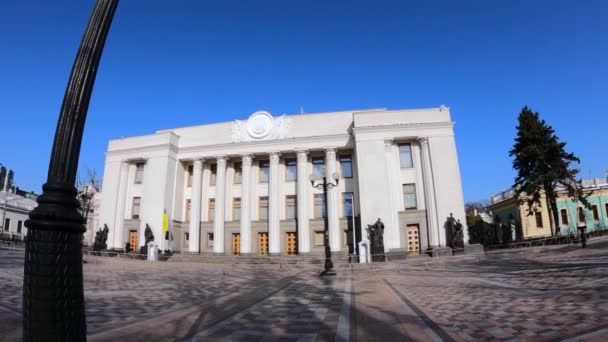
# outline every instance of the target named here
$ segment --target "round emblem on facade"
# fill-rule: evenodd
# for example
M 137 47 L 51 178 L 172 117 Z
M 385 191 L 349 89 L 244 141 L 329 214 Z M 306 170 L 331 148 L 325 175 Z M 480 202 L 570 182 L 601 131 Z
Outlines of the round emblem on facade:
M 270 134 L 273 128 L 273 119 L 270 113 L 263 111 L 257 111 L 250 116 L 247 122 L 247 131 L 250 136 L 255 139 L 260 139 L 265 137 Z

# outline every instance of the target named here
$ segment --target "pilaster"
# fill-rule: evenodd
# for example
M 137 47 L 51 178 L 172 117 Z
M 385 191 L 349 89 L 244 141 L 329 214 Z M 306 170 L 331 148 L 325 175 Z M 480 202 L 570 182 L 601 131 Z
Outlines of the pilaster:
M 437 248 L 440 246 L 439 233 L 439 227 L 436 206 L 435 191 L 434 187 L 433 174 L 428 138 L 424 137 L 418 139 L 421 150 L 421 159 L 423 170 L 423 176 L 425 200 L 425 204 L 427 216 L 427 225 L 429 240 L 429 249 Z
M 116 213 L 114 225 L 115 229 L 113 248 L 119 249 L 125 246 L 124 239 L 124 225 L 126 205 L 127 205 L 126 198 L 128 182 L 129 163 L 126 161 L 122 161 L 120 165 L 120 172 L 119 179 L 118 194 L 116 206 Z

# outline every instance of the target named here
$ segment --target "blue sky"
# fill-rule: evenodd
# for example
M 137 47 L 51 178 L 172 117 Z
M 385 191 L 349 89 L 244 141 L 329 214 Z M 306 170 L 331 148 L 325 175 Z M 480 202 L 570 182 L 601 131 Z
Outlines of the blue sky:
M 196 1 L 123 0 L 119 5 L 103 55 L 90 106 L 79 164 L 103 172 L 104 154 L 109 139 L 150 133 L 161 129 L 246 118 L 250 113 L 263 108 L 275 114 L 325 111 L 385 107 L 394 109 L 449 106 L 454 121 L 465 201 L 484 199 L 512 184 L 514 173 L 508 153 L 515 135 L 516 116 L 524 105 L 529 105 L 552 125 L 569 150 L 581 158 L 581 176 L 605 176 L 608 165 L 605 149 L 607 118 L 606 99 L 608 80 L 608 1 Z M 4 147 L 0 151 L 0 162 L 16 171 L 15 182 L 19 187 L 39 192 L 45 179 L 56 121 L 72 63 L 94 2 L 90 0 L 3 0 L 0 15 L 0 109 Z

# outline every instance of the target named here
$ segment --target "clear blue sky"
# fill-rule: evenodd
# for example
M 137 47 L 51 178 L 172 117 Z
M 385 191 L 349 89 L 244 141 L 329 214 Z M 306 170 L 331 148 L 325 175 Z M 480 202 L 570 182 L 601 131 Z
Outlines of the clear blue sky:
M 274 114 L 297 113 L 302 105 L 307 112 L 386 107 L 394 109 L 432 107 L 444 104 L 451 107 L 466 201 L 484 199 L 512 184 L 514 174 L 508 152 L 513 143 L 517 113 L 528 104 L 554 127 L 559 137 L 568 143 L 567 148 L 581 158 L 582 176 L 604 176 L 608 166 L 606 154 L 608 69 L 608 2 L 602 1 L 283 1 L 181 1 L 123 0 L 119 5 L 99 69 L 85 130 L 80 165 L 103 172 L 104 154 L 109 139 L 150 133 L 154 130 L 244 118 L 256 110 L 265 109 Z M 45 179 L 55 126 L 70 69 L 94 2 L 90 0 L 3 0 L 0 12 L 0 106 L 3 141 L 0 162 L 15 170 L 18 187 L 39 192 Z

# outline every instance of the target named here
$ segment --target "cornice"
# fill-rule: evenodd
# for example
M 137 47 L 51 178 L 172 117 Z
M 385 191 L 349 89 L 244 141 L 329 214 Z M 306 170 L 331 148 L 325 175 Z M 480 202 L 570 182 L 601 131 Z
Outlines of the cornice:
M 289 150 L 280 148 L 281 146 L 298 144 L 314 142 L 324 143 L 325 142 L 335 142 L 339 140 L 346 140 L 347 142 L 353 137 L 349 134 L 340 134 L 338 135 L 315 136 L 283 139 L 267 140 L 247 142 L 232 143 L 227 143 L 212 145 L 207 145 L 191 146 L 179 148 L 179 153 L 185 153 L 203 151 L 212 154 L 217 151 L 222 151 L 223 153 L 230 154 L 230 150 L 242 150 L 243 148 L 251 150 L 257 147 L 263 146 L 266 150 L 277 150 L 275 151 Z M 235 151 L 236 154 L 242 154 L 242 152 Z M 290 150 L 296 150 L 295 146 Z M 319 149 L 323 149 L 323 147 L 319 147 Z
M 121 149 L 117 149 L 110 151 L 106 151 L 106 155 L 109 156 L 119 155 L 123 154 L 136 152 L 137 153 L 145 152 L 162 151 L 168 151 L 178 153 L 179 148 L 175 145 L 166 143 L 162 143 L 164 144 L 159 144 L 144 146 L 133 147 Z
M 358 127 L 353 127 L 353 134 L 361 133 L 374 132 L 400 131 L 405 130 L 420 129 L 427 128 L 431 129 L 440 128 L 453 128 L 455 122 L 439 122 L 435 123 L 417 123 L 409 124 L 387 125 L 370 126 Z

